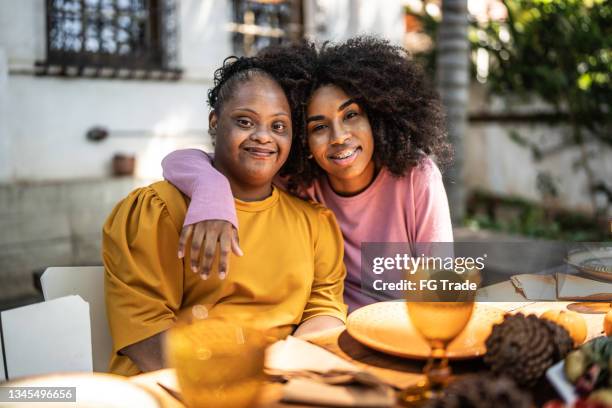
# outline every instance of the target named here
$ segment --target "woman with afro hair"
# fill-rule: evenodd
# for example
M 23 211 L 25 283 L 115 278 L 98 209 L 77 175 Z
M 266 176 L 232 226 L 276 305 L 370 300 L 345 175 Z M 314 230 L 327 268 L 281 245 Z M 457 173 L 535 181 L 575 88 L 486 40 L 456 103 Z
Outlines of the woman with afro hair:
M 335 213 L 345 240 L 344 262 L 347 268 L 344 298 L 350 310 L 380 300 L 361 289 L 361 243 L 366 242 L 405 242 L 409 243 L 450 242 L 453 238 L 448 203 L 440 172 L 435 162 L 445 165 L 450 160 L 451 150 L 446 136 L 440 102 L 419 66 L 410 59 L 405 50 L 374 37 L 358 37 L 339 44 L 326 43 L 319 48 L 308 42 L 287 46 L 278 46 L 263 50 L 258 57 L 279 80 L 291 102 L 294 139 L 289 159 L 281 170 L 276 182 L 295 194 L 323 204 Z M 183 256 L 190 239 L 192 271 L 208 275 L 213 267 L 222 275 L 227 274 L 231 256 L 240 256 L 236 216 L 227 180 L 212 167 L 212 157 L 197 149 L 174 151 L 163 160 L 164 177 L 192 198 L 179 243 L 179 257 Z M 219 257 L 214 258 L 219 243 Z

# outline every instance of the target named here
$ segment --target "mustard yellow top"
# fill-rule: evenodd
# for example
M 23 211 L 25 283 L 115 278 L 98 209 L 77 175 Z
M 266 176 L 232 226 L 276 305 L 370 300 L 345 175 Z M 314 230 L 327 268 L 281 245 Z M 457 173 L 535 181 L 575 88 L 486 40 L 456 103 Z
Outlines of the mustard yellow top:
M 183 260 L 177 257 L 178 240 L 189 200 L 168 182 L 159 182 L 147 187 L 135 190 L 115 207 L 103 227 L 103 259 L 105 267 L 105 291 L 107 311 L 113 342 L 113 354 L 110 365 L 110 372 L 132 376 L 141 372 L 128 357 L 118 354 L 119 350 L 170 328 L 181 314 L 191 314 L 194 306 L 203 305 L 211 316 L 236 317 L 259 329 L 277 329 L 280 336 L 286 336 L 300 323 L 319 315 L 333 316 L 345 321 L 346 309 L 342 299 L 345 274 L 342 236 L 332 212 L 322 206 L 300 200 L 274 188 L 271 196 L 262 201 L 246 202 L 235 200 L 240 230 L 240 245 L 245 254 L 242 258 L 231 255 L 229 273 L 225 280 L 219 280 L 216 268 L 206 282 L 190 270 L 188 249 Z

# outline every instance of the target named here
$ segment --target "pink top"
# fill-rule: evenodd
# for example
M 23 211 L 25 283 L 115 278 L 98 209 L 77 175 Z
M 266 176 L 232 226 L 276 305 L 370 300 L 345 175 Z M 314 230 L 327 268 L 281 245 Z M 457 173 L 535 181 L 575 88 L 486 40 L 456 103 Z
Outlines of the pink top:
M 453 236 L 448 203 L 440 172 L 433 161 L 426 159 L 422 164 L 413 168 L 406 176 L 396 177 L 383 168 L 369 187 L 358 195 L 348 197 L 340 196 L 333 191 L 326 177 L 319 178 L 307 192 L 310 198 L 325 205 L 334 212 L 342 231 L 345 242 L 345 262 L 347 270 L 344 298 L 350 311 L 377 300 L 361 291 L 361 242 L 405 242 L 409 243 L 442 242 L 453 242 Z M 215 219 L 227 220 L 238 228 L 232 194 L 227 179 L 212 166 L 210 157 L 200 150 L 188 149 L 174 152 L 165 157 L 162 163 L 165 178 L 186 194 L 193 197 L 183 224 L 188 225 L 204 220 Z

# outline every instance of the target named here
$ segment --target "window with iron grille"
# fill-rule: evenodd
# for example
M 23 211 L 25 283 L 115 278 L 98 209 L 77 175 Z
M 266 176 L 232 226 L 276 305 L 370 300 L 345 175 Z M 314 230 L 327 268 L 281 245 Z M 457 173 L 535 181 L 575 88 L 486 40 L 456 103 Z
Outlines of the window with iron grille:
M 46 0 L 47 34 L 47 60 L 37 63 L 37 73 L 45 74 L 74 75 L 165 78 L 172 79 L 178 78 L 180 71 L 177 66 L 177 17 L 175 0 Z
M 303 35 L 303 12 L 301 0 L 233 0 L 233 23 L 229 26 L 233 34 L 233 45 L 235 55 L 253 56 L 257 51 L 266 46 L 299 40 Z

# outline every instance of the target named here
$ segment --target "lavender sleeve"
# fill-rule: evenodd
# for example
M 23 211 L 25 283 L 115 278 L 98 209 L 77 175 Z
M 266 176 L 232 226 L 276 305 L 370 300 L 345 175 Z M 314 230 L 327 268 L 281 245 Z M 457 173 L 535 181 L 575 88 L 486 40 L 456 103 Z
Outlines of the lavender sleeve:
M 191 199 L 184 222 L 184 226 L 207 220 L 224 220 L 230 222 L 238 230 L 238 225 L 234 200 L 229 181 L 212 166 L 212 157 L 200 150 L 193 149 L 176 150 L 168 155 L 162 160 L 163 177 Z

